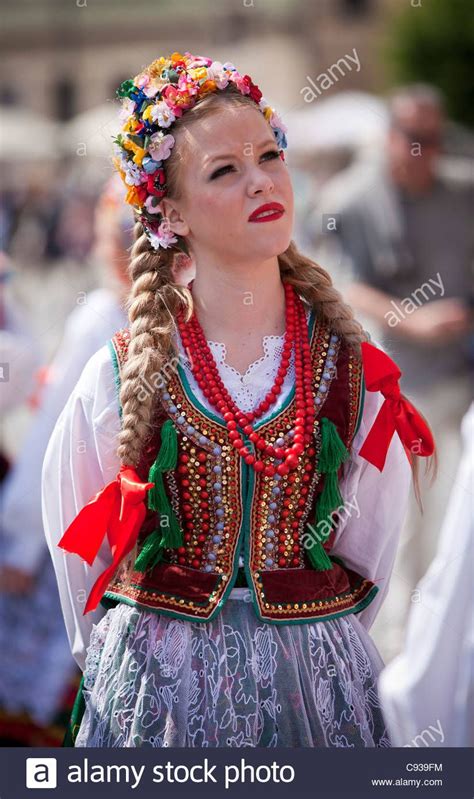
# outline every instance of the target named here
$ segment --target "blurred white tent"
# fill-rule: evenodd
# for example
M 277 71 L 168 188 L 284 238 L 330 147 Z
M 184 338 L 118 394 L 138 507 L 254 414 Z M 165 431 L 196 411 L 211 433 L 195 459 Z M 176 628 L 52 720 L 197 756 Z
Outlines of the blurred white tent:
M 388 118 L 385 103 L 373 95 L 364 92 L 350 91 L 339 93 L 326 98 L 319 97 L 302 109 L 284 115 L 283 120 L 288 129 L 288 142 L 289 150 L 296 154 L 303 156 L 323 150 L 343 149 L 359 150 L 368 146 L 380 144 L 386 131 Z
M 84 155 L 94 158 L 111 158 L 113 139 L 117 134 L 121 126 L 119 118 L 120 105 L 114 101 L 110 101 L 80 114 L 63 126 L 62 139 L 63 152 L 72 155 Z
M 1 105 L 0 110 L 0 160 L 7 162 L 21 161 L 26 162 L 42 159 L 55 159 L 61 155 L 60 147 L 61 143 L 60 136 L 60 128 L 58 124 L 26 108 Z

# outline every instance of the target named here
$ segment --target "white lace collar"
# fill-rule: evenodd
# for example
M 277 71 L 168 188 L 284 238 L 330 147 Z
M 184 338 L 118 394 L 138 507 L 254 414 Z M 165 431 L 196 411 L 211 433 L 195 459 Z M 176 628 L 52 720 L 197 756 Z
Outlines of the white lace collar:
M 277 374 L 281 359 L 284 341 L 284 336 L 268 335 L 263 337 L 262 342 L 264 353 L 261 357 L 251 363 L 244 374 L 240 372 L 226 362 L 226 347 L 224 343 L 210 340 L 207 342 L 215 359 L 221 378 L 234 401 L 241 410 L 249 412 L 255 409 L 272 386 Z M 213 410 L 205 398 L 195 380 L 191 370 L 189 358 L 184 350 L 180 336 L 178 331 L 178 343 L 181 355 L 181 363 L 184 369 L 191 388 L 199 401 L 209 410 Z M 272 414 L 279 408 L 286 398 L 294 383 L 295 378 L 294 361 L 294 353 L 292 353 L 289 366 L 279 399 L 278 403 L 271 408 L 268 413 Z M 311 309 L 305 303 L 306 318 L 308 323 Z

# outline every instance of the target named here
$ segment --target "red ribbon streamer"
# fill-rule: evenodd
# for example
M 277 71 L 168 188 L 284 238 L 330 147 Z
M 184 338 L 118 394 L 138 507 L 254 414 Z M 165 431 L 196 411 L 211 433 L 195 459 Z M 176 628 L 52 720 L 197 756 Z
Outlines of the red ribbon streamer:
M 370 391 L 381 391 L 385 399 L 362 447 L 358 453 L 382 471 L 384 466 L 389 446 L 395 430 L 397 431 L 411 465 L 413 454 L 425 457 L 434 453 L 435 443 L 430 429 L 413 404 L 401 393 L 398 381 L 402 374 L 396 363 L 384 352 L 368 342 L 361 343 L 366 388 Z
M 155 484 L 142 482 L 134 469 L 130 467 L 122 466 L 115 480 L 108 484 L 87 503 L 64 533 L 58 546 L 71 553 L 77 554 L 92 566 L 107 532 L 108 539 L 113 558 L 111 565 L 100 574 L 89 595 L 83 614 L 95 610 L 120 562 L 133 549 L 147 510 L 144 500 L 147 492 Z

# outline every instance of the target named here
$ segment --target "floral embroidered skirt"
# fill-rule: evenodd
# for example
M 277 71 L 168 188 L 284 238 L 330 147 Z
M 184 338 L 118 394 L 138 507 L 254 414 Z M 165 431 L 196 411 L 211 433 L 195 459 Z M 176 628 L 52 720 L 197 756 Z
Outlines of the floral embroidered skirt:
M 375 684 L 384 664 L 371 638 L 354 614 L 324 622 L 284 625 L 266 624 L 257 618 L 248 588 L 233 589 L 219 615 L 211 622 L 190 622 L 142 610 L 122 603 L 110 609 L 93 629 L 77 709 L 82 703 L 81 718 L 77 717 L 75 747 L 390 747 Z

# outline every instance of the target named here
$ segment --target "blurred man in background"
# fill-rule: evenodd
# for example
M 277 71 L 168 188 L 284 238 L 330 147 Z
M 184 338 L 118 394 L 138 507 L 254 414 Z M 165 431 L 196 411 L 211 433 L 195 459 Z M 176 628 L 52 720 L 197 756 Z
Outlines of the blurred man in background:
M 346 296 L 399 365 L 403 373 L 401 386 L 428 419 L 436 437 L 439 457 L 439 476 L 432 489 L 421 479 L 424 513 L 422 517 L 413 500 L 393 577 L 391 592 L 378 620 L 383 655 L 390 660 L 400 646 L 412 592 L 434 555 L 439 529 L 460 456 L 460 425 L 472 395 L 472 358 L 474 229 L 470 218 L 473 207 L 473 175 L 465 175 L 462 179 L 443 176 L 439 168 L 445 122 L 442 96 L 433 87 L 418 84 L 396 90 L 389 102 L 389 124 L 383 160 L 372 169 L 359 169 L 339 175 L 319 210 L 334 220 L 329 238 L 336 237 L 342 270 L 351 276 L 351 283 L 345 290 Z

